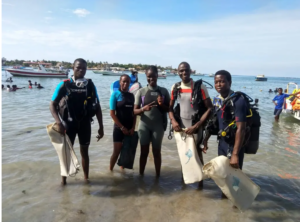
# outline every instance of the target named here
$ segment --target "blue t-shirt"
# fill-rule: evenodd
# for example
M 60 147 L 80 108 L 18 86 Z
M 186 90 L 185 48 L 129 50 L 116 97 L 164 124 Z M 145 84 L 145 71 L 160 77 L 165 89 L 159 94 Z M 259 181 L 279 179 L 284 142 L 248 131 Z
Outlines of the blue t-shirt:
M 244 99 L 240 96 L 239 97 L 233 98 L 234 109 L 235 117 L 235 121 L 238 122 L 245 122 L 247 121 L 247 117 L 250 113 L 248 105 Z M 219 127 L 219 130 L 224 129 L 233 121 L 231 115 L 230 106 L 227 106 L 223 109 L 225 110 L 221 109 L 217 112 L 218 123 Z M 219 141 L 219 149 L 223 149 L 223 150 L 227 151 L 229 144 L 221 137 Z
M 289 94 L 282 94 L 280 95 L 276 95 L 273 100 L 274 101 L 276 101 L 277 105 L 276 104 L 275 109 L 282 109 L 284 101 L 284 99 L 290 96 Z

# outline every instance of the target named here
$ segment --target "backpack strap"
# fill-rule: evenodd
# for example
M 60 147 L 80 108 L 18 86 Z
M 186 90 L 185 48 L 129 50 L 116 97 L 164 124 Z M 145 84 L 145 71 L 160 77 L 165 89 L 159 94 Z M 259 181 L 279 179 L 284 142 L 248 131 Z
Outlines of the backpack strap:
M 180 96 L 180 90 L 181 82 L 178 82 L 174 84 L 173 92 L 173 96 L 174 100 L 177 100 L 178 96 Z

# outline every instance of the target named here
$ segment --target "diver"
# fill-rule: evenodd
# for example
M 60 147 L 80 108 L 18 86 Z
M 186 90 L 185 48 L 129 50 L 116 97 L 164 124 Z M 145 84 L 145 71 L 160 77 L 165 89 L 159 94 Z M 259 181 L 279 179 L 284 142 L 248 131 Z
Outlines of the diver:
M 37 88 L 40 89 L 45 88 L 39 84 L 37 84 Z
M 268 92 L 271 93 L 274 91 L 271 89 L 270 88 Z
M 16 90 L 25 88 L 26 87 L 18 88 L 17 85 L 12 85 L 12 89 L 14 89 L 11 91 L 16 91 Z
M 253 106 L 258 107 L 258 105 L 259 99 L 256 98 Z
M 131 137 L 134 133 L 135 129 L 136 117 L 134 114 L 134 95 L 128 92 L 130 83 L 130 77 L 124 73 L 120 78 L 120 86 L 118 91 L 113 92 L 110 98 L 110 115 L 114 121 L 113 138 L 114 148 L 113 153 L 110 159 L 110 165 L 109 169 L 112 171 L 117 160 L 120 154 L 122 147 L 125 134 L 126 135 Z
M 277 122 L 279 121 L 279 117 L 282 111 L 284 103 L 285 98 L 292 96 L 294 96 L 300 93 L 300 92 L 299 92 L 292 94 L 282 94 L 283 90 L 282 88 L 278 88 L 278 95 L 275 96 L 273 100 L 272 100 L 275 106 L 274 112 L 275 120 Z
M 74 75 L 69 79 L 67 79 L 59 83 L 52 97 L 52 100 L 50 104 L 50 111 L 55 120 L 58 132 L 62 134 L 67 134 L 73 146 L 77 134 L 80 145 L 80 151 L 82 159 L 82 164 L 85 182 L 89 184 L 89 158 L 88 151 L 91 138 L 91 125 L 92 117 L 96 115 L 99 125 L 97 140 L 98 141 L 103 137 L 104 133 L 102 114 L 100 103 L 96 88 L 92 81 L 89 79 L 84 78 L 86 73 L 87 63 L 84 59 L 79 58 L 74 61 L 73 68 Z M 66 177 L 62 177 L 61 185 L 66 185 Z
M 156 66 L 149 66 L 146 70 L 146 76 L 148 84 L 147 86 L 138 90 L 135 96 L 134 115 L 141 115 L 139 126 L 138 134 L 140 139 L 141 148 L 140 161 L 140 175 L 143 175 L 147 161 L 148 156 L 149 152 L 150 143 L 152 143 L 152 150 L 153 154 L 156 173 L 156 177 L 160 177 L 161 161 L 161 148 L 164 132 L 167 127 L 167 114 L 169 110 L 169 106 L 170 98 L 169 94 L 166 88 L 161 87 L 157 85 L 158 71 Z
M 137 83 L 138 81 L 138 72 L 137 71 L 133 71 L 132 69 L 130 79 L 131 79 L 131 83 Z
M 244 149 L 242 148 L 244 141 L 246 130 L 247 117 L 250 111 L 248 105 L 246 101 L 241 95 L 232 99 L 234 112 L 234 117 L 236 130 L 234 134 L 228 139 L 226 137 L 218 136 L 219 141 L 218 148 L 218 155 L 226 156 L 230 158 L 230 165 L 234 168 L 238 168 L 242 169 L 244 156 Z M 229 71 L 221 70 L 216 73 L 214 79 L 216 91 L 220 94 L 219 96 L 223 101 L 230 97 L 234 93 L 231 89 L 232 80 Z M 217 110 L 217 127 L 219 131 L 228 128 L 232 122 L 232 115 L 231 110 L 229 106 L 225 106 L 222 108 Z M 207 142 L 209 137 L 205 137 L 203 144 L 203 151 L 205 154 L 208 149 Z
M 30 81 L 29 84 L 28 88 L 32 89 L 32 83 Z
M 205 122 L 209 116 L 210 112 L 213 107 L 212 102 L 208 93 L 207 89 L 203 83 L 202 85 L 202 80 L 194 82 L 192 78 L 190 78 L 191 73 L 191 69 L 189 63 L 185 62 L 181 62 L 178 67 L 178 72 L 181 82 L 174 84 L 171 89 L 171 97 L 169 109 L 169 116 L 173 129 L 178 132 L 185 128 L 187 134 L 194 134 L 197 149 L 199 157 L 204 166 L 202 152 L 200 148 L 200 144 L 202 141 L 203 130 L 203 126 Z M 198 97 L 194 104 L 191 103 L 191 99 L 194 94 L 192 90 L 198 90 L 200 97 Z M 180 110 L 177 114 L 175 110 L 174 112 L 174 106 L 177 99 L 178 103 L 176 110 Z M 199 185 L 203 187 L 203 181 L 200 181 Z
M 278 92 L 278 88 L 277 87 L 274 91 L 274 93 L 277 93 Z
M 7 85 L 7 89 L 6 87 L 7 91 L 10 91 L 8 92 L 12 91 L 14 90 L 9 86 L 11 85 Z
M 34 84 L 36 87 L 38 85 L 36 81 Z

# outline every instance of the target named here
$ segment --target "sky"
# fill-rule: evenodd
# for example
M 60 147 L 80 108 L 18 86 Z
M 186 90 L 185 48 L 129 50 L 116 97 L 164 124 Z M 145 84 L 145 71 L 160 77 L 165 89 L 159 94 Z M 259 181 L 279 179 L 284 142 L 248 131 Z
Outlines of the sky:
M 300 77 L 300 1 L 278 0 L 253 0 L 249 1 L 217 0 L 204 1 L 196 0 L 153 0 L 149 1 L 135 0 L 53 0 L 49 1 L 33 0 L 2 0 L 2 56 L 8 59 L 41 60 L 74 61 L 77 57 L 96 62 L 104 61 L 121 63 L 148 64 L 177 67 L 180 62 L 187 61 L 199 73 L 214 73 L 222 68 L 234 75 L 249 75 L 254 76 L 262 74 L 272 76 Z

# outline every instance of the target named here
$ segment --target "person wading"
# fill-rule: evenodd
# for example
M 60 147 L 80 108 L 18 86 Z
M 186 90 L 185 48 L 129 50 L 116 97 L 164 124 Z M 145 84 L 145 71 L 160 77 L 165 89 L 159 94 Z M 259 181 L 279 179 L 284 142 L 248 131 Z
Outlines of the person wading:
M 97 90 L 92 81 L 84 78 L 86 73 L 87 63 L 85 60 L 80 58 L 75 60 L 73 66 L 74 75 L 70 78 L 59 83 L 53 95 L 50 105 L 50 109 L 51 113 L 54 118 L 57 125 L 57 131 L 63 134 L 67 134 L 73 146 L 76 135 L 78 135 L 80 146 L 80 151 L 82 159 L 82 164 L 85 182 L 89 183 L 89 157 L 88 152 L 91 136 L 91 117 L 96 115 L 99 124 L 98 137 L 97 135 L 98 141 L 103 137 L 104 133 L 102 114 L 99 98 L 97 94 Z M 66 185 L 66 177 L 62 177 L 62 184 Z M 61 111 L 61 107 L 67 107 L 62 114 Z M 60 106 L 66 102 L 65 106 Z

